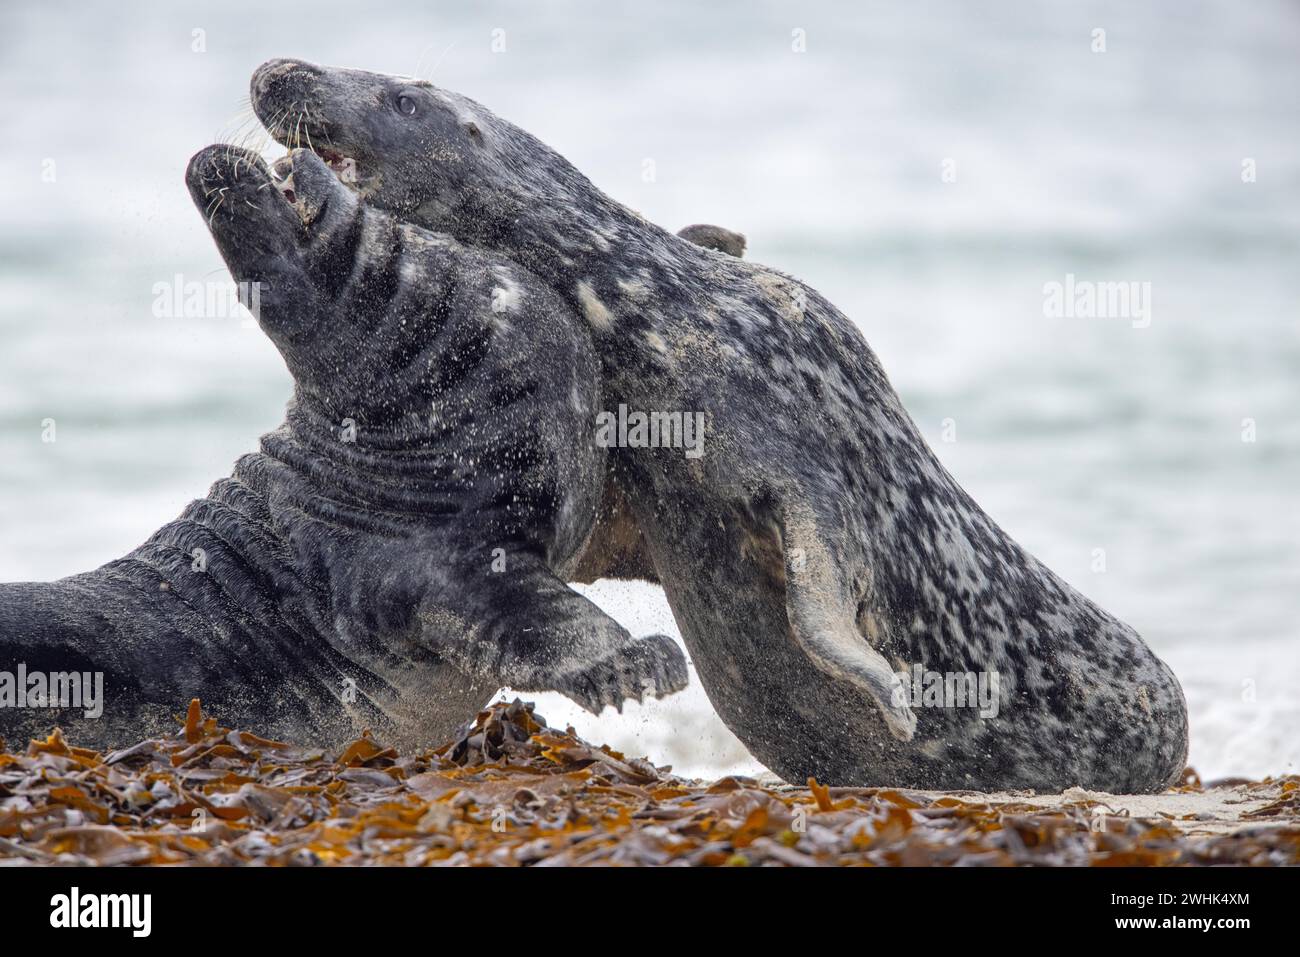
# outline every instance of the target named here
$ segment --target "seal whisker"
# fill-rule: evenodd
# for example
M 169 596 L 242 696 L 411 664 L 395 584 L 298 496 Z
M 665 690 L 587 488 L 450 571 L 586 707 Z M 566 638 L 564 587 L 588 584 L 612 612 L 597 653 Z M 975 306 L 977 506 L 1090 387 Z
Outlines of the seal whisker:
M 262 136 L 256 151 L 263 154 L 272 141 L 278 142 L 279 126 L 283 117 L 287 115 L 288 108 L 275 113 L 271 122 L 263 125 Z
M 447 54 L 458 42 L 458 38 L 452 40 L 443 51 L 430 69 L 428 77 L 424 77 L 431 82 L 434 74 Z M 418 71 L 415 75 L 419 76 L 421 75 Z M 417 71 L 419 65 L 417 63 Z
M 277 120 L 274 133 L 277 141 L 284 142 L 284 145 L 288 146 L 287 142 L 288 138 L 287 128 L 289 120 L 296 105 L 296 100 L 285 108 Z
M 318 133 L 324 137 L 326 144 L 332 148 L 334 146 L 332 138 L 329 133 L 327 124 L 322 121 L 316 121 L 318 125 Z M 307 108 L 309 122 L 314 120 L 311 114 L 310 105 Z
M 262 127 L 260 120 L 252 106 L 250 97 L 245 96 L 235 115 L 229 120 L 215 136 L 215 141 L 233 144 L 245 148 Z
M 282 125 L 292 109 L 293 103 L 275 112 L 270 121 L 263 125 L 264 134 L 263 145 L 259 151 L 263 151 L 272 140 L 280 144 L 283 132 Z
M 422 50 L 417 59 L 415 70 L 412 74 L 414 76 L 421 76 L 421 68 L 425 58 L 434 45 L 433 43 L 428 43 Z
M 209 227 L 211 227 L 216 214 L 224 203 L 225 199 L 225 194 L 229 188 L 224 186 L 216 190 L 217 198 L 209 203 L 208 207 L 211 211 L 207 218 Z

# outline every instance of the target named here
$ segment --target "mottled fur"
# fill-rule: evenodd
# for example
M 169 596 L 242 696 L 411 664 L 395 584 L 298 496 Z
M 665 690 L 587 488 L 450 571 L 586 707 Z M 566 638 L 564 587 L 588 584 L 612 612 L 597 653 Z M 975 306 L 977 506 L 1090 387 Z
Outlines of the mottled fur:
M 1002 532 L 952 479 L 926 445 L 857 327 L 812 288 L 775 270 L 694 246 L 606 197 L 558 153 L 466 97 L 416 80 L 279 60 L 260 67 L 252 79 L 253 106 L 265 121 L 298 102 L 302 129 L 314 145 L 357 160 L 362 198 L 414 222 L 507 255 L 551 286 L 588 322 L 600 359 L 606 407 L 705 412 L 708 452 L 693 461 L 674 449 L 620 449 L 611 471 L 619 499 L 636 522 L 712 702 L 723 719 L 759 759 L 791 781 L 811 775 L 839 784 L 1059 789 L 1073 785 L 1116 791 L 1156 791 L 1177 779 L 1186 757 L 1186 706 L 1177 679 L 1133 631 L 1061 581 Z M 998 717 L 984 718 L 968 707 L 910 708 L 893 674 L 914 664 L 939 672 L 996 672 L 1002 681 Z
M 14 742 L 60 723 L 81 744 L 120 744 L 160 728 L 194 695 L 225 722 L 315 743 L 337 743 L 367 727 L 404 747 L 438 743 L 504 684 L 527 690 L 559 689 L 592 710 L 685 686 L 686 665 L 676 644 L 660 635 L 639 641 L 566 584 L 591 533 L 607 469 L 591 425 L 599 404 L 598 370 L 587 330 L 549 289 L 505 257 L 465 246 L 358 203 L 314 154 L 301 150 L 291 157 L 293 206 L 283 197 L 260 158 L 240 150 L 213 146 L 193 157 L 186 182 L 236 280 L 261 284 L 259 320 L 284 357 L 296 384 L 285 422 L 208 493 L 125 558 L 61 582 L 0 585 L 0 669 L 104 671 L 105 715 L 87 720 L 78 708 L 0 710 L 0 733 Z

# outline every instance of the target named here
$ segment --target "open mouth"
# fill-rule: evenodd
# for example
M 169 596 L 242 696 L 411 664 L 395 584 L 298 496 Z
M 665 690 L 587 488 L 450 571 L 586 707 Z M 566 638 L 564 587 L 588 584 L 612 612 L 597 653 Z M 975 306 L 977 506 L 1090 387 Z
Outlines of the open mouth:
M 328 149 L 317 149 L 311 151 L 321 158 L 341 183 L 354 191 L 358 190 L 359 177 L 356 160 Z M 276 187 L 290 204 L 296 206 L 298 198 L 294 186 L 292 152 L 277 160 L 270 168 L 272 179 Z

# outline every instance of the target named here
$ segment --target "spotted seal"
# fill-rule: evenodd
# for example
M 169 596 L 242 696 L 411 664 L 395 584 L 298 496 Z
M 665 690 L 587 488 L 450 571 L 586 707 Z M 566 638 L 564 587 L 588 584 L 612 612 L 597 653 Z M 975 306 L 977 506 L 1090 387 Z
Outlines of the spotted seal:
M 646 411 L 699 411 L 707 417 L 708 449 L 699 459 L 666 448 L 619 450 L 613 527 L 601 540 L 628 572 L 648 553 L 715 709 L 757 758 L 790 781 L 812 775 L 841 784 L 1152 791 L 1176 781 L 1187 755 L 1186 705 L 1176 678 L 1132 629 L 1082 596 L 1012 541 L 954 481 L 927 446 L 858 328 L 815 290 L 785 273 L 684 241 L 606 196 L 557 152 L 466 96 L 418 80 L 280 59 L 259 66 L 251 81 L 252 106 L 274 137 L 308 145 L 349 168 L 364 202 L 515 260 L 556 290 L 589 325 L 600 361 L 606 402 Z M 914 670 L 997 684 L 996 709 L 966 707 L 950 695 L 928 700 L 899 680 Z
M 38 676 L 102 672 L 102 716 L 87 715 L 79 700 L 0 710 L 0 732 L 12 741 L 60 723 L 81 744 L 118 744 L 165 725 L 190 696 L 198 696 L 224 721 L 312 743 L 337 743 L 370 727 L 388 741 L 411 746 L 435 744 L 484 705 L 498 687 L 561 691 L 591 710 L 680 689 L 688 677 L 677 643 L 660 635 L 638 640 L 565 583 L 591 533 L 603 486 L 606 450 L 595 444 L 590 423 L 600 404 L 597 366 L 587 327 L 545 286 L 505 256 L 471 248 L 361 204 L 314 153 L 300 149 L 272 170 L 252 152 L 214 145 L 191 159 L 187 185 L 235 279 L 260 289 L 258 321 L 284 357 L 295 384 L 286 420 L 207 494 L 124 558 L 59 582 L 0 585 L 0 667 Z

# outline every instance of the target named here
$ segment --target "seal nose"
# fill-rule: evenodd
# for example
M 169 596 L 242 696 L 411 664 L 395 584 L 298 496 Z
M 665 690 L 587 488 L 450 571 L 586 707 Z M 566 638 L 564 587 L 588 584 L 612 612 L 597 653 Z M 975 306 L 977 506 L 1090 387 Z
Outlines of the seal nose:
M 192 157 L 186 169 L 185 180 L 195 201 L 202 208 L 212 204 L 211 195 L 214 190 L 228 191 L 242 186 L 254 191 L 260 184 L 259 180 L 267 175 L 267 167 L 261 156 L 249 150 L 225 144 L 214 144 L 199 151 Z M 241 182 L 240 173 L 253 173 L 252 178 L 246 175 Z
M 276 58 L 267 61 L 257 68 L 252 75 L 250 83 L 250 94 L 255 107 L 279 102 L 287 97 L 304 97 L 320 75 L 319 68 L 305 61 L 286 58 Z

